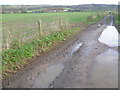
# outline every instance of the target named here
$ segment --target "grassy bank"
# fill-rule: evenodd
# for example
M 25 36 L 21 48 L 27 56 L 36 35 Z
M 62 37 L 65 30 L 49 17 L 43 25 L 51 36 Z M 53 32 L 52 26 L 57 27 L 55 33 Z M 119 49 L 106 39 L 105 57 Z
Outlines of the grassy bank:
M 120 24 L 119 26 L 120 22 L 120 15 L 116 13 L 114 14 L 115 18 L 115 23 L 120 34 Z
M 120 22 L 120 15 L 117 15 L 116 13 L 115 18 L 115 23 L 118 25 Z
M 10 49 L 4 52 L 3 52 L 2 56 L 3 72 L 4 75 L 2 76 L 6 77 L 8 74 L 6 73 L 13 73 L 17 71 L 19 69 L 25 64 L 27 63 L 26 59 L 28 59 L 34 57 L 38 52 L 35 51 L 39 51 L 39 53 L 42 53 L 49 50 L 50 47 L 54 46 L 54 43 L 58 43 L 62 41 L 65 41 L 67 37 L 71 35 L 77 33 L 75 32 L 81 29 L 77 27 L 78 28 L 74 28 L 71 30 L 61 31 L 53 33 L 52 34 L 41 38 L 42 39 L 33 40 L 33 41 L 28 43 L 28 44 L 16 49 Z

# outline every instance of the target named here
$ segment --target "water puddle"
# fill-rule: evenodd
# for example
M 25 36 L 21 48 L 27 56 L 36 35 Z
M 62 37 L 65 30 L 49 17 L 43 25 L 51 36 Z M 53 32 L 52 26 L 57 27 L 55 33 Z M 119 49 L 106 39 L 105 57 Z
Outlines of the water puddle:
M 107 27 L 102 33 L 99 39 L 98 38 L 99 42 L 100 42 L 105 44 L 111 47 L 115 47 L 119 46 L 118 43 L 120 39 L 118 38 L 120 37 L 118 32 L 116 28 L 113 26 L 107 26 Z
M 96 58 L 88 73 L 88 88 L 118 88 L 118 52 L 114 50 L 110 49 L 109 50 L 102 54 L 96 57 Z
M 79 50 L 78 49 L 83 45 L 83 43 L 79 43 L 75 45 L 74 45 L 69 54 L 70 55 L 71 55 L 75 52 Z
M 84 43 L 80 43 L 76 45 L 71 52 L 72 52 L 72 53 L 77 51 L 82 45 Z
M 62 72 L 64 68 L 63 63 L 58 63 L 60 64 L 57 64 L 50 66 L 43 71 L 45 72 L 43 72 L 38 76 L 36 80 L 33 88 L 48 88 L 51 82 L 54 81 L 57 76 Z

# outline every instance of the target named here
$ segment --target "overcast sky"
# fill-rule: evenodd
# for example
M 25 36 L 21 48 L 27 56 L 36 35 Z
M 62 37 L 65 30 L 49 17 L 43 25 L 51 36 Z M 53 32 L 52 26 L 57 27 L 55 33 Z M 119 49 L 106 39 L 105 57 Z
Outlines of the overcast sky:
M 0 4 L 3 5 L 11 5 L 16 4 L 21 5 L 19 4 L 28 5 L 37 5 L 35 4 L 39 5 L 37 4 L 43 4 L 58 5 L 71 5 L 86 4 L 118 4 L 119 0 L 1 0 Z

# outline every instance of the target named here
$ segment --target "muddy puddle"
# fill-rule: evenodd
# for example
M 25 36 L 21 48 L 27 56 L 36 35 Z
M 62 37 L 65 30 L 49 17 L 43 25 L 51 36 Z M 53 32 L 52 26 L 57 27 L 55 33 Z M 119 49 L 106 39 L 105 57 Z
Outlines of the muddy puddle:
M 120 37 L 118 32 L 116 28 L 113 26 L 107 26 L 107 27 L 102 33 L 98 40 L 99 40 L 99 42 L 103 43 L 111 47 L 115 47 L 119 46 L 118 42 L 120 41 L 119 37 Z
M 74 47 L 71 52 L 71 54 L 77 51 L 83 44 L 84 43 L 79 43 L 75 46 Z
M 74 45 L 73 46 L 69 51 L 69 55 L 71 55 L 79 50 L 79 48 L 84 44 L 82 43 L 78 43 Z
M 35 83 L 33 87 L 34 88 L 48 88 L 50 85 L 61 72 L 63 71 L 64 67 L 63 63 L 58 63 L 60 64 L 55 64 L 50 66 L 47 68 L 41 73 L 40 74 L 36 79 Z
M 110 49 L 109 50 L 101 54 L 96 57 L 94 62 L 89 70 L 88 75 L 88 85 L 87 83 L 88 88 L 118 88 L 118 52 L 114 50 Z
M 59 64 L 55 64 L 48 67 L 41 73 L 40 74 L 37 78 L 36 77 L 35 84 L 34 83 L 33 88 L 48 88 L 52 86 L 50 85 L 55 79 L 55 78 L 59 76 L 59 74 L 63 71 L 64 67 L 64 63 L 57 63 Z M 67 54 L 67 57 L 66 58 L 73 54 L 74 53 L 79 50 L 79 49 L 82 45 L 84 43 L 78 43 L 77 41 L 77 43 L 73 45 L 74 46 L 70 48 Z

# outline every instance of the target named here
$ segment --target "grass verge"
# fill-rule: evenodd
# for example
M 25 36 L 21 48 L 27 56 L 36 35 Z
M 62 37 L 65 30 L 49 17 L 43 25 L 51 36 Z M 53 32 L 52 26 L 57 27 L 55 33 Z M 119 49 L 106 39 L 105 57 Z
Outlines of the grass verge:
M 15 49 L 10 49 L 2 53 L 2 60 L 3 68 L 2 66 L 3 70 L 3 77 L 8 77 L 9 72 L 10 73 L 13 73 L 20 69 L 23 65 L 27 64 L 26 58 L 27 59 L 29 59 L 35 56 L 36 55 L 36 51 L 42 52 L 41 53 L 49 50 L 49 47 L 52 47 L 55 41 L 56 42 L 65 41 L 67 37 L 73 34 L 73 33 L 77 33 L 75 32 L 81 29 L 78 27 L 74 27 L 73 29 L 69 30 L 61 31 L 50 34 L 52 35 L 45 36 L 40 39 L 34 40 L 31 42 L 19 48 Z
M 120 34 L 120 25 L 119 27 L 120 21 L 120 15 L 118 14 L 113 15 L 115 16 L 115 23 L 117 26 L 118 31 Z

